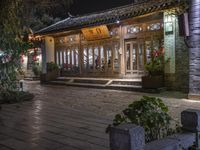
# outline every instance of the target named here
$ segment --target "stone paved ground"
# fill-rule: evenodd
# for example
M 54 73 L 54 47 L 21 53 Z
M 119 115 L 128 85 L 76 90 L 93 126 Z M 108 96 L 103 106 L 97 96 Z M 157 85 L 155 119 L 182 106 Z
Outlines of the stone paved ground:
M 170 108 L 170 114 L 177 120 L 179 120 L 179 116 L 181 111 L 188 108 L 195 108 L 200 109 L 200 101 L 189 101 L 182 98 L 186 95 L 175 92 L 166 92 L 158 95 L 121 91 L 98 89 L 85 88 L 61 86 L 44 85 L 40 85 L 39 82 L 25 82 L 25 89 L 30 91 L 36 95 L 33 101 L 20 104 L 8 105 L 3 105 L 0 114 L 0 150 L 109 150 L 109 142 L 108 135 L 104 133 L 106 127 L 111 121 L 114 115 L 122 110 L 132 101 L 140 99 L 143 95 L 160 96 Z M 174 97 L 180 97 L 178 98 L 172 98 Z

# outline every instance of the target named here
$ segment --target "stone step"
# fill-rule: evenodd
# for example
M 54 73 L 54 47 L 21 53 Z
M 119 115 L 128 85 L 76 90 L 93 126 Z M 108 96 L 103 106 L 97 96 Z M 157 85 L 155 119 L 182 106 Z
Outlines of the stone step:
M 74 86 L 82 87 L 93 88 L 109 89 L 121 90 L 132 91 L 142 91 L 142 87 L 140 86 L 124 85 L 109 85 L 97 84 L 81 83 L 71 83 L 60 81 L 49 81 L 48 84 L 59 85 Z
M 59 85 L 73 86 L 86 87 L 96 88 L 111 89 L 119 90 L 136 91 L 142 91 L 141 81 L 142 80 L 138 78 L 136 79 L 119 79 L 101 78 L 88 78 L 70 77 L 58 77 L 57 79 L 53 81 L 49 81 L 48 83 L 50 84 Z
M 141 80 L 135 81 L 125 81 L 127 80 L 122 81 L 118 80 L 113 80 L 111 84 L 114 85 L 128 85 L 141 86 Z

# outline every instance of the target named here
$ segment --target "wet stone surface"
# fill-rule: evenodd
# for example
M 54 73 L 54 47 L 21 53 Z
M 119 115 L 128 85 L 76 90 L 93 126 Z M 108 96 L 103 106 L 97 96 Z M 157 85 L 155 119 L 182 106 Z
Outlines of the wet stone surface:
M 200 109 L 200 101 L 190 101 L 180 98 L 168 98 L 171 97 L 182 97 L 183 95 L 174 92 L 164 93 L 157 95 L 132 92 L 99 89 L 72 87 L 64 86 L 40 85 L 39 82 L 25 82 L 25 89 L 35 94 L 35 97 L 33 101 L 21 103 L 22 104 L 3 105 L 0 114 L 0 150 L 109 150 L 109 136 L 105 133 L 105 129 L 112 121 L 115 114 L 120 112 L 130 103 L 141 98 L 144 95 L 157 96 L 161 97 L 170 108 L 170 113 L 174 119 L 179 120 L 181 111 L 188 108 L 195 108 Z

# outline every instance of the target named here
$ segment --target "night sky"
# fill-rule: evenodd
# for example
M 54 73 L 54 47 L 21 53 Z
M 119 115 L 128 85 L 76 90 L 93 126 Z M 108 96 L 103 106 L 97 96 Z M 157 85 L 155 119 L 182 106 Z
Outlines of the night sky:
M 84 14 L 98 11 L 107 9 L 116 7 L 132 3 L 134 1 L 132 0 L 75 0 L 73 5 L 72 5 L 70 9 L 70 13 L 73 15 L 80 15 Z

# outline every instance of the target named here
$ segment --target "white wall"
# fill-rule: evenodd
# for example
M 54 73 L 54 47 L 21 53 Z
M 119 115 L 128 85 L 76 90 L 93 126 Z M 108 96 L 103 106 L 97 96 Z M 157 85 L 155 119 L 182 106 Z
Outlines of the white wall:
M 54 38 L 52 37 L 47 36 L 46 38 L 45 36 L 45 43 L 46 57 L 46 63 L 51 62 L 55 62 L 55 47 Z

